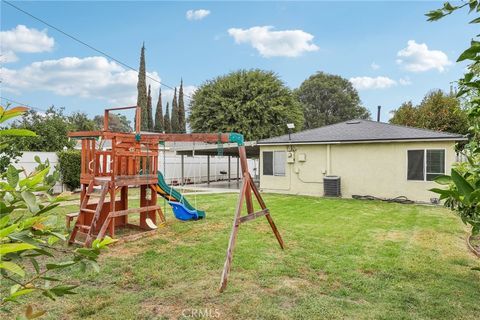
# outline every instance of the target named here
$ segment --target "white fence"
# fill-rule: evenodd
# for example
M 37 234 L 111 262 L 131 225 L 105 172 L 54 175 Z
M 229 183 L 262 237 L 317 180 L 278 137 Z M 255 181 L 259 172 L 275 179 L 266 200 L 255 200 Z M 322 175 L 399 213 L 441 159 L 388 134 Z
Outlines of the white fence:
M 183 174 L 185 181 L 189 181 L 192 183 L 203 183 L 208 181 L 216 181 L 228 179 L 228 164 L 229 158 L 221 156 L 210 157 L 210 179 L 208 179 L 208 163 L 207 156 L 198 156 L 192 157 L 184 156 L 184 169 Z M 181 181 L 182 173 L 182 168 L 181 156 L 166 152 L 164 159 L 162 154 L 160 154 L 159 159 L 159 170 L 164 173 L 166 181 L 170 183 L 173 181 Z M 230 179 L 233 180 L 238 178 L 237 173 L 241 176 L 241 172 L 240 168 L 236 169 L 239 164 L 236 158 L 230 157 Z M 250 174 L 255 178 L 258 171 L 257 161 L 250 159 L 248 161 Z
M 184 156 L 184 168 L 183 173 L 184 181 L 188 181 L 191 183 L 204 183 L 208 181 L 216 181 L 228 179 L 228 157 L 210 156 L 210 179 L 208 179 L 207 156 L 196 156 L 194 157 Z M 182 177 L 182 157 L 173 153 L 167 151 L 164 155 L 161 151 L 159 157 L 159 169 L 164 175 L 167 183 L 171 183 L 175 181 L 180 182 Z M 25 151 L 19 159 L 18 163 L 14 164 L 16 168 L 24 168 L 27 174 L 34 171 L 37 164 L 33 158 L 38 155 L 43 163 L 47 158 L 52 167 L 58 164 L 58 158 L 55 152 L 33 152 Z M 230 157 L 230 178 L 233 180 L 237 178 L 237 171 L 241 174 L 241 170 L 237 170 L 237 158 Z M 258 162 L 249 158 L 248 162 L 250 173 L 254 178 L 258 173 Z M 57 193 L 66 190 L 59 182 L 53 189 Z
M 35 156 L 38 156 L 43 163 L 48 159 L 50 163 L 52 172 L 54 166 L 58 165 L 58 158 L 55 152 L 37 152 L 23 151 L 23 155 L 19 159 L 18 157 L 18 162 L 13 164 L 17 168 L 25 170 L 26 174 L 29 174 L 35 170 L 35 168 L 39 164 L 34 160 Z M 58 193 L 62 192 L 67 189 L 60 183 L 57 183 L 54 187 L 54 193 Z

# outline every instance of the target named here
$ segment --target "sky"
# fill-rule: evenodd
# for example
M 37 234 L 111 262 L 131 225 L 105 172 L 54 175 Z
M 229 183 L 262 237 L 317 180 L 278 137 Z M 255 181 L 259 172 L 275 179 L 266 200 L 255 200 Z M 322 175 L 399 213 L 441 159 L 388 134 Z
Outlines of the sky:
M 449 90 L 454 81 L 462 75 L 466 65 L 454 62 L 476 32 L 473 26 L 467 24 L 466 12 L 456 14 L 434 23 L 426 21 L 425 13 L 442 5 L 439 1 L 406 2 L 379 1 L 291 2 L 202 2 L 168 2 L 138 1 L 132 2 L 94 1 L 72 2 L 14 1 L 13 4 L 48 23 L 129 66 L 138 68 L 141 45 L 145 43 L 148 76 L 171 87 L 179 86 L 182 78 L 187 96 L 191 96 L 196 88 L 206 81 L 234 70 L 256 68 L 274 71 L 290 89 L 298 88 L 304 80 L 319 71 L 336 74 L 350 80 L 358 90 L 363 104 L 376 116 L 377 104 L 382 106 L 382 121 L 388 121 L 391 112 L 407 100 L 418 104 L 425 94 L 432 89 Z M 81 111 L 92 116 L 103 113 L 103 108 L 136 104 L 137 73 L 19 11 L 2 1 L 0 17 L 1 81 L 1 96 L 41 109 L 52 105 L 64 107 L 67 113 Z M 173 93 L 170 88 L 162 86 L 163 105 L 172 99 Z M 155 105 L 157 100 L 159 83 L 149 80 Z

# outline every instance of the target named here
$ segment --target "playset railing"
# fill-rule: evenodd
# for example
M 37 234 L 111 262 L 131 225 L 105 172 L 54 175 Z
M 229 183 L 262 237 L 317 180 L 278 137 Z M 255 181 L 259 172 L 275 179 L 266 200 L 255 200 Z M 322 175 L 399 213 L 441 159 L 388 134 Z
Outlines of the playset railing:
M 101 149 L 98 147 L 95 139 L 82 139 L 81 177 L 82 183 L 88 183 L 88 181 L 97 178 L 104 178 L 109 177 L 113 181 L 129 177 L 131 178 L 136 177 L 141 180 L 142 176 L 149 177 L 147 176 L 156 175 L 158 166 L 158 143 L 141 143 L 140 141 L 136 143 L 117 143 L 117 139 L 114 137 L 110 140 L 113 146 L 108 150 Z

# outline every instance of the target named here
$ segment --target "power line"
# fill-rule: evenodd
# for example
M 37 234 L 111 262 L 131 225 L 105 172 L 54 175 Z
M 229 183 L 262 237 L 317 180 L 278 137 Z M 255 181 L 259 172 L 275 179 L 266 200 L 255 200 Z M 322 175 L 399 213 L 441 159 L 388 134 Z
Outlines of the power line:
M 3 97 L 0 96 L 0 100 L 4 100 L 11 103 L 18 104 L 18 105 L 27 107 L 31 109 L 43 112 L 47 112 L 47 110 L 31 106 L 31 105 L 14 100 L 9 98 Z
M 129 69 L 139 73 L 139 71 L 135 68 L 117 59 L 111 55 L 101 50 L 96 48 L 91 45 L 68 33 L 64 31 L 59 28 L 54 26 L 42 19 L 37 17 L 30 13 L 22 9 L 10 2 L 5 0 L 1 0 L 5 3 L 17 10 L 44 24 L 49 27 L 79 43 L 104 56 L 108 58 Z M 172 90 L 176 87 L 171 86 L 156 79 L 146 74 L 146 78 L 158 83 L 162 86 L 166 87 Z M 192 99 L 192 97 L 184 93 L 184 96 L 188 98 L 188 99 Z

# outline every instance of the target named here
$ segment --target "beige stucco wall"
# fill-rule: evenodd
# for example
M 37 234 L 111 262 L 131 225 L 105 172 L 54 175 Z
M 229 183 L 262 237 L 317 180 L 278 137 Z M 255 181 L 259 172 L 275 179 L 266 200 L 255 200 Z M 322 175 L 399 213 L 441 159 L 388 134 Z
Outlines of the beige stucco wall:
M 341 177 L 341 189 L 343 197 L 350 197 L 354 194 L 361 195 L 370 195 L 389 198 L 400 196 L 404 196 L 417 201 L 429 201 L 431 197 L 438 197 L 427 190 L 439 185 L 429 181 L 407 181 L 407 150 L 414 149 L 445 149 L 446 169 L 447 174 L 456 158 L 453 141 L 441 142 L 403 142 L 348 144 L 316 145 L 294 145 L 294 163 L 286 163 L 286 176 L 263 176 L 263 151 L 287 151 L 287 146 L 260 146 L 261 153 L 260 164 L 260 188 L 266 192 L 273 192 L 319 196 L 323 196 L 323 175 L 337 175 Z M 300 154 L 305 154 L 306 158 L 305 162 L 298 161 Z

